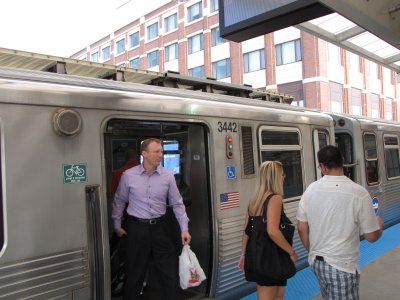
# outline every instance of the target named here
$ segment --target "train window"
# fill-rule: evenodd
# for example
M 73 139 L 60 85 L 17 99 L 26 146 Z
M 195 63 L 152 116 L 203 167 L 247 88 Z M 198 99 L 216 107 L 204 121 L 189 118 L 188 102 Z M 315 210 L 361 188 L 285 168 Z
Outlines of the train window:
M 280 128 L 264 126 L 260 128 L 259 137 L 261 141 L 260 149 L 261 161 L 274 160 L 280 161 L 283 165 L 286 176 L 284 183 L 284 188 L 285 198 L 289 198 L 301 196 L 303 192 L 303 183 L 301 147 L 300 134 L 297 129 L 285 128 Z
M 318 168 L 319 165 L 318 162 L 317 154 L 320 149 L 328 145 L 329 141 L 329 133 L 325 130 L 316 129 L 313 133 L 314 151 L 315 166 L 316 178 L 318 179 L 322 177 L 322 173 L 321 172 Z
M 171 171 L 175 174 L 179 174 L 180 172 L 180 154 L 179 143 L 178 141 L 164 140 L 163 143 L 163 148 L 164 152 L 163 159 L 163 166 L 167 169 Z
M 298 132 L 287 132 L 283 133 L 280 131 L 262 131 L 261 134 L 261 140 L 263 145 L 299 145 L 299 136 Z
M 340 150 L 344 158 L 344 175 L 348 177 L 352 180 L 355 181 L 355 169 L 353 151 L 353 147 L 352 138 L 349 134 L 345 133 L 338 133 L 335 135 L 335 139 L 336 145 Z M 351 166 L 346 166 L 346 165 L 350 165 Z
M 386 163 L 387 177 L 388 179 L 398 177 L 400 176 L 400 169 L 399 152 L 399 148 L 398 137 L 394 135 L 384 135 L 384 141 L 385 157 Z
M 328 133 L 325 131 L 318 130 L 318 134 L 319 148 L 320 149 L 328 145 L 328 141 L 329 137 Z
M 370 185 L 377 184 L 379 180 L 378 169 L 378 158 L 377 153 L 376 138 L 374 134 L 370 133 L 366 133 L 365 135 L 364 133 L 364 143 L 365 163 L 366 175 L 367 183 Z

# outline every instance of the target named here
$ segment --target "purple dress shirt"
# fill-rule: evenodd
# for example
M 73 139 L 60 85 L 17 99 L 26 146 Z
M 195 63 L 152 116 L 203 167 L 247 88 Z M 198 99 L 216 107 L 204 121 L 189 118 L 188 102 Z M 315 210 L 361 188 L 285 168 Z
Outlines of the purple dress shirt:
M 159 165 L 151 175 L 148 175 L 142 165 L 138 165 L 125 171 L 122 176 L 117 190 L 114 197 L 112 217 L 114 224 L 114 229 L 121 228 L 121 219 L 125 207 L 128 202 L 127 213 L 130 215 L 138 218 L 149 219 L 157 218 L 165 215 L 166 210 L 167 198 L 169 201 L 169 205 L 172 206 L 174 213 L 180 225 L 181 231 L 188 230 L 188 219 L 183 202 L 182 198 L 177 187 L 173 173 Z

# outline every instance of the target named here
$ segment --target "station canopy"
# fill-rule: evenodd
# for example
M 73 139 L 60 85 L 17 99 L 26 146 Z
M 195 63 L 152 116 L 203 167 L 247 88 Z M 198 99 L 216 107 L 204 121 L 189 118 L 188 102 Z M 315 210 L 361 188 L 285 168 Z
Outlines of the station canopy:
M 368 59 L 400 73 L 400 50 L 368 31 L 364 29 L 337 13 L 333 13 L 328 15 L 314 19 L 294 26 L 297 28 L 307 32 L 330 42 Z
M 357 0 L 282 0 L 278 1 L 256 0 L 220 0 L 220 28 L 221 36 L 229 40 L 240 42 L 264 34 L 288 27 L 293 26 L 382 65 L 400 74 L 400 1 L 384 0 L 375 1 Z

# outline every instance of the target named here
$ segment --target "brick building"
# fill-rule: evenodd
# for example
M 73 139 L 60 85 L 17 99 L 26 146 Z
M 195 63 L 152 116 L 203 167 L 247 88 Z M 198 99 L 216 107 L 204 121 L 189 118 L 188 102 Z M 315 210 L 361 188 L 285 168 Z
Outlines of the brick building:
M 251 85 L 255 88 L 270 90 L 293 95 L 295 99 L 292 104 L 306 107 L 390 120 L 399 120 L 399 85 L 396 80 L 396 73 L 391 70 L 293 27 L 284 29 L 239 43 L 226 41 L 219 36 L 218 0 L 191 0 L 184 2 L 172 1 L 135 20 L 82 50 L 71 57 L 78 59 L 113 64 L 120 66 L 158 71 L 175 71 L 185 75 L 214 78 L 226 82 Z

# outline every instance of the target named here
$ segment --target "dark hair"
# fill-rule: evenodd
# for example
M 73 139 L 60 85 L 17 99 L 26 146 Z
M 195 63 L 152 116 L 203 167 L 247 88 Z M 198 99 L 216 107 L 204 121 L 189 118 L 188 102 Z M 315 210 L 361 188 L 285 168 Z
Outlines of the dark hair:
M 141 144 L 140 151 L 140 152 L 147 151 L 148 147 L 151 142 L 155 142 L 159 144 L 161 144 L 161 140 L 160 140 L 156 138 L 150 138 L 143 140 Z
M 331 145 L 329 145 L 324 147 L 319 150 L 317 155 L 318 161 L 318 163 L 322 163 L 324 165 L 329 169 L 343 168 L 343 157 L 338 147 Z

